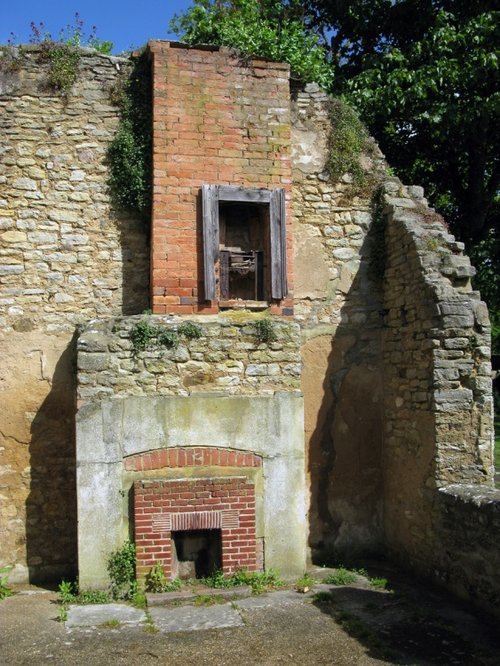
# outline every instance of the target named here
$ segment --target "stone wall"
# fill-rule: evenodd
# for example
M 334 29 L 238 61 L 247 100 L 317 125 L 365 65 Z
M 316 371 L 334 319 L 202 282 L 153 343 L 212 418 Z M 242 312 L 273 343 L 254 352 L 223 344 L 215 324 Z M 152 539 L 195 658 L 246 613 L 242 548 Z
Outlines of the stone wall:
M 421 188 L 406 188 L 395 180 L 385 184 L 385 193 L 380 205 L 381 249 L 385 257 L 384 288 L 384 390 L 385 424 L 383 465 L 384 473 L 384 530 L 387 549 L 401 561 L 497 613 L 499 553 L 498 511 L 500 504 L 500 491 L 493 489 L 493 434 L 489 320 L 485 305 L 470 285 L 474 271 L 460 244 L 448 232 L 442 219 L 427 207 Z
M 381 336 L 383 322 L 380 313 L 382 306 L 381 288 L 371 268 L 373 198 L 379 182 L 385 175 L 385 162 L 376 144 L 362 157 L 367 173 L 366 182 L 360 187 L 346 173 L 339 182 L 332 182 L 326 170 L 330 116 L 328 98 L 314 83 L 292 95 L 292 132 L 295 316 L 301 327 L 303 368 L 302 381 L 305 402 L 306 440 L 311 503 L 310 512 L 310 547 L 318 561 L 334 557 L 344 558 L 382 549 L 381 496 L 382 398 Z
M 300 333 L 298 324 L 273 319 L 271 326 L 273 340 L 261 342 L 258 337 L 258 323 L 263 321 L 262 317 L 248 313 L 228 313 L 220 316 L 195 315 L 188 321 L 196 327 L 198 337 L 188 338 L 181 330 L 186 321 L 179 317 L 144 316 L 93 322 L 83 329 L 78 341 L 78 403 L 132 395 L 188 395 L 192 393 L 220 391 L 232 395 L 272 394 L 276 391 L 300 391 L 301 368 L 299 347 Z M 135 351 L 132 339 L 134 329 L 141 321 L 156 329 L 156 335 L 144 351 Z M 171 347 L 161 344 L 161 336 L 166 332 L 174 336 L 175 342 Z
M 149 255 L 144 228 L 138 221 L 111 209 L 107 187 L 108 167 L 105 154 L 118 124 L 118 110 L 110 101 L 111 91 L 128 65 L 125 59 L 103 56 L 89 50 L 82 50 L 77 81 L 66 98 L 48 86 L 48 62 L 40 60 L 40 48 L 27 46 L 16 50 L 0 49 L 0 286 L 0 326 L 2 413 L 0 456 L 0 564 L 16 564 L 12 579 L 31 577 L 58 577 L 74 569 L 76 558 L 76 518 L 74 436 L 75 394 L 74 368 L 75 358 L 74 326 L 96 317 L 141 312 L 148 304 Z

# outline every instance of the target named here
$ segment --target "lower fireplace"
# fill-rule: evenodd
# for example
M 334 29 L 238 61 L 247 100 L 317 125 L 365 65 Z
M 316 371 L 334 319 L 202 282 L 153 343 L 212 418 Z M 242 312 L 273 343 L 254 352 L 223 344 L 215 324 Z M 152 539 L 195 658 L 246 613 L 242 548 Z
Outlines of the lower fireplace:
M 255 485 L 252 479 L 246 476 L 210 478 L 145 479 L 134 482 L 134 535 L 136 546 L 136 570 L 139 578 L 144 578 L 154 565 L 161 564 L 168 578 L 190 578 L 207 576 L 221 569 L 226 575 L 241 570 L 253 571 L 262 568 L 262 544 L 256 541 L 256 518 Z

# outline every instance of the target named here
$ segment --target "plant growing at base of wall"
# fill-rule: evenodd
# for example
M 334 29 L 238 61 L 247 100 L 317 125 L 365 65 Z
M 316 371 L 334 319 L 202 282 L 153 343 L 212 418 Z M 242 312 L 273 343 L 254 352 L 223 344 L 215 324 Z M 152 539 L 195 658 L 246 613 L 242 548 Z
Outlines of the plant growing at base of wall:
M 114 599 L 130 599 L 137 593 L 137 585 L 135 573 L 136 550 L 134 542 L 126 541 L 121 548 L 111 553 L 108 558 L 107 569 L 110 579 L 110 587 Z
M 7 574 L 12 567 L 11 566 L 0 568 L 0 601 L 12 595 L 13 592 L 7 583 L 7 576 L 1 574 Z

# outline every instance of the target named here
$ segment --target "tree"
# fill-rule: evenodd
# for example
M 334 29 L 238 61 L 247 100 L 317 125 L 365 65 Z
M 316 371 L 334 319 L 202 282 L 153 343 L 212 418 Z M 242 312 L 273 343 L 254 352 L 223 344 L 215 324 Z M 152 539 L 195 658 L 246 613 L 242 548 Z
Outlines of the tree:
M 307 29 L 299 0 L 239 0 L 194 0 L 194 5 L 183 14 L 175 16 L 170 25 L 171 29 L 186 42 L 192 44 L 212 44 L 235 47 L 248 56 L 259 56 L 290 64 L 292 75 L 304 81 L 315 81 L 327 89 L 331 87 L 332 70 L 326 58 L 326 52 L 317 35 Z
M 386 154 L 390 164 L 405 181 L 423 184 L 432 203 L 445 215 L 454 233 L 471 247 L 488 236 L 488 230 L 498 225 L 499 210 L 500 162 L 498 151 L 500 125 L 499 59 L 500 12 L 493 10 L 497 0 L 305 0 L 195 0 L 194 7 L 175 21 L 173 26 L 189 43 L 204 42 L 237 46 L 244 51 L 290 62 L 293 72 L 306 80 L 315 80 L 338 95 L 345 95 L 357 109 Z
M 488 230 L 498 224 L 499 209 L 500 163 L 498 148 L 500 133 L 500 111 L 499 72 L 500 12 L 482 11 L 488 3 L 441 2 L 410 0 L 395 3 L 380 0 L 373 5 L 369 24 L 340 22 L 334 40 L 338 49 L 337 75 L 334 81 L 336 90 L 347 95 L 357 108 L 384 151 L 390 163 L 405 181 L 423 183 L 432 202 L 446 217 L 455 233 L 471 246 L 487 236 Z M 380 9 L 389 5 L 391 9 L 385 16 Z M 408 25 L 414 26 L 414 36 L 408 35 Z M 455 13 L 439 8 L 439 4 L 454 9 Z M 343 32 L 347 25 L 352 33 Z

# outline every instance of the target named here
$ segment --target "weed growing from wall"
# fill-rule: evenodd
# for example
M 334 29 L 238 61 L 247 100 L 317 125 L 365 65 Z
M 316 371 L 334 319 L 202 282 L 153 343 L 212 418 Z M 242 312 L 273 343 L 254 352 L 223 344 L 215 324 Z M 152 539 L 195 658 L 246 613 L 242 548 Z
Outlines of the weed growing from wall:
M 127 80 L 121 78 L 111 93 L 112 101 L 120 103 L 121 113 L 119 128 L 108 150 L 110 166 L 109 186 L 113 203 L 117 208 L 139 215 L 144 222 L 149 225 L 151 207 L 152 157 L 152 110 L 150 66 L 147 55 L 144 51 L 140 56 L 132 56 L 132 70 Z
M 327 167 L 332 181 L 337 181 L 345 174 L 351 174 L 356 185 L 361 186 L 365 181 L 365 173 L 360 161 L 363 153 L 368 148 L 369 138 L 367 130 L 354 109 L 341 99 L 331 99 L 329 103 L 329 113 L 331 126 L 328 139 L 328 152 Z
M 99 40 L 96 35 L 96 26 L 92 27 L 91 33 L 87 36 L 84 30 L 84 23 L 77 11 L 73 24 L 68 25 L 60 31 L 57 39 L 53 38 L 51 34 L 45 30 L 44 23 L 31 22 L 31 34 L 30 43 L 41 45 L 40 59 L 49 63 L 48 81 L 51 87 L 67 95 L 77 78 L 80 64 L 81 54 L 79 47 L 88 46 L 102 53 L 110 54 L 113 47 L 112 42 Z
M 274 322 L 270 319 L 265 318 L 256 321 L 252 324 L 255 330 L 255 336 L 259 343 L 267 343 L 273 342 L 277 340 L 277 336 L 276 329 Z
M 136 555 L 135 544 L 127 540 L 121 548 L 111 553 L 107 562 L 107 568 L 111 583 L 111 590 L 113 598 L 119 599 L 124 598 L 131 598 L 137 592 L 137 586 L 135 574 L 135 567 Z

